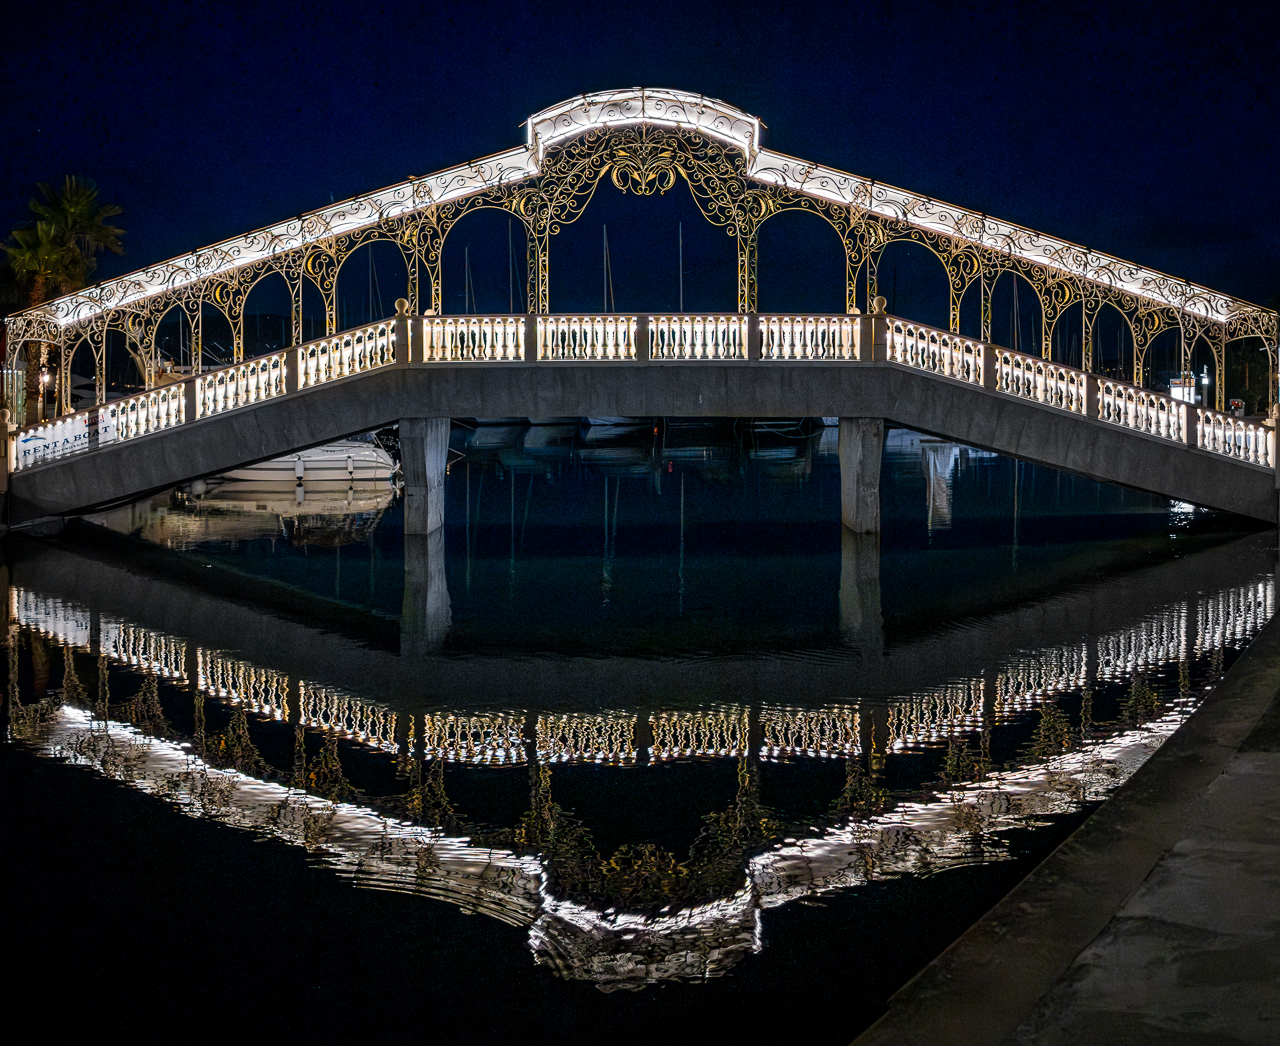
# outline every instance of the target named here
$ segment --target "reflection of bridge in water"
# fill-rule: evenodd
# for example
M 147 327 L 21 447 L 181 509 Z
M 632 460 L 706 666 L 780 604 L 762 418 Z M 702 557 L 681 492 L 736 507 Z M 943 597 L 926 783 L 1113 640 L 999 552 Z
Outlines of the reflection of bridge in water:
M 1256 540 L 1207 554 L 1209 571 L 1234 563 L 1239 579 L 1173 600 L 1086 640 L 1023 649 L 997 659 L 984 671 L 882 699 L 718 705 L 590 712 L 531 709 L 409 711 L 100 609 L 24 580 L 21 562 L 9 598 L 10 621 L 65 648 L 63 693 L 24 709 L 13 692 L 15 730 L 47 752 L 72 759 L 172 802 L 187 813 L 257 830 L 312 849 L 362 885 L 417 892 L 527 928 L 534 953 L 564 976 L 630 989 L 659 979 L 716 977 L 760 946 L 760 913 L 779 904 L 889 876 L 930 872 L 1006 855 L 999 830 L 1096 801 L 1125 780 L 1197 704 L 1190 669 L 1206 660 L 1213 676 L 1226 650 L 1247 643 L 1274 611 L 1273 577 L 1265 569 L 1263 543 Z M 581 823 L 552 800 L 554 767 L 578 762 L 626 767 L 689 758 L 737 760 L 739 794 L 683 861 L 652 848 L 597 855 Z M 991 731 L 1072 693 L 1088 694 L 1105 683 L 1129 685 L 1132 719 L 1109 728 L 1088 725 L 1070 743 L 1051 745 L 1018 769 L 994 772 L 982 762 Z M 442 763 L 528 768 L 529 811 L 515 830 L 468 830 L 443 793 Z M 844 758 L 847 784 L 827 817 L 790 824 L 759 804 L 759 768 L 773 759 Z M 959 756 L 936 801 L 886 802 L 876 783 L 887 759 L 931 746 Z M 383 753 L 406 770 L 411 787 L 405 796 L 361 806 L 344 789 L 335 740 Z M 199 708 L 206 699 L 227 703 L 239 717 L 224 735 L 185 739 L 167 730 L 148 678 L 188 689 Z M 267 720 L 292 725 L 298 750 L 293 771 L 269 772 L 252 746 L 251 732 Z M 122 703 L 106 692 L 108 663 L 142 673 L 145 692 Z M 1179 673 L 1177 694 L 1155 700 L 1150 677 L 1172 667 Z M 98 658 L 97 698 L 77 680 L 76 657 Z M 330 739 L 324 757 L 308 762 L 303 740 L 308 731 Z M 1161 567 L 1140 578 L 1158 591 Z M 1102 592 L 1092 624 L 1112 601 Z

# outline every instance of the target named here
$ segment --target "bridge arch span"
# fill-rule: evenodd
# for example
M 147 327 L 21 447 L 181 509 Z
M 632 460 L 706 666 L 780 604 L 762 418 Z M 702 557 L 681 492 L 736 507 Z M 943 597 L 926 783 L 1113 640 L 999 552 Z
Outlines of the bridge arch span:
M 931 245 L 908 237 L 890 240 L 873 258 L 869 277 L 868 297 L 882 296 L 886 297 L 888 311 L 894 315 L 910 315 L 921 322 L 937 328 L 950 329 L 951 280 L 946 262 Z
M 761 312 L 838 313 L 847 311 L 847 300 L 849 255 L 848 242 L 824 215 L 805 208 L 785 208 L 777 211 L 762 222 L 759 230 L 758 269 L 759 304 Z M 783 288 L 789 283 L 793 289 L 789 295 Z
M 368 237 L 341 259 L 335 275 L 335 302 L 337 309 L 339 330 L 374 322 L 394 313 L 394 302 L 399 298 L 408 296 L 410 264 L 402 246 L 394 237 Z
M 510 274 L 511 294 L 505 297 L 500 308 L 480 308 L 479 312 L 506 312 L 509 303 L 514 314 L 527 313 L 531 275 L 536 261 L 532 256 L 532 239 L 530 225 L 526 217 L 496 201 L 478 203 L 461 211 L 443 228 L 426 266 L 430 283 L 430 306 L 439 315 L 466 311 L 455 306 L 465 279 L 466 236 L 475 236 L 491 251 L 490 264 L 499 252 L 504 261 L 500 285 L 505 288 L 509 281 L 506 270 L 508 221 L 511 229 L 511 245 L 514 255 L 514 273 Z M 477 252 L 471 259 L 474 267 L 478 262 L 484 268 L 483 254 Z M 493 283 L 494 273 L 490 272 L 488 282 Z M 447 272 L 451 281 L 448 287 L 445 283 Z
M 271 352 L 290 344 L 296 322 L 295 317 L 296 307 L 294 290 L 285 274 L 276 270 L 263 270 L 246 288 L 241 308 L 244 325 L 242 344 L 245 355 L 250 358 Z M 263 316 L 273 317 L 264 327 Z M 273 322 L 278 317 L 278 324 Z

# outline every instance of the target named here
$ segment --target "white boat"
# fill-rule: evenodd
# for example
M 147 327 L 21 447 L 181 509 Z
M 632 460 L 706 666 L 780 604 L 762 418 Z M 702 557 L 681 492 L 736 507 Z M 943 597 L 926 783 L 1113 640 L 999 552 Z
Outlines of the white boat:
M 231 470 L 223 474 L 226 479 L 268 482 L 326 480 L 354 481 L 364 483 L 390 480 L 396 468 L 395 462 L 387 452 L 374 443 L 347 439 Z

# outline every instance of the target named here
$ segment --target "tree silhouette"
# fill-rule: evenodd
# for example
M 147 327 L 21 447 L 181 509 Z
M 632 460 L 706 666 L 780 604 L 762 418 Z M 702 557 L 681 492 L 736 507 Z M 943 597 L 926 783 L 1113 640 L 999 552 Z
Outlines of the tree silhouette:
M 29 208 L 37 221 L 16 227 L 1 247 L 7 255 L 12 282 L 9 298 L 24 302 L 23 307 L 32 307 L 84 286 L 89 274 L 96 268 L 98 255 L 105 251 L 119 255 L 125 253 L 121 240 L 125 231 L 106 222 L 122 212 L 118 205 L 100 205 L 98 188 L 92 180 L 68 175 L 57 190 L 42 182 L 37 185 L 38 195 L 29 201 Z M 27 342 L 27 424 L 35 421 L 40 393 L 39 368 L 46 363 L 49 345 L 39 342 Z

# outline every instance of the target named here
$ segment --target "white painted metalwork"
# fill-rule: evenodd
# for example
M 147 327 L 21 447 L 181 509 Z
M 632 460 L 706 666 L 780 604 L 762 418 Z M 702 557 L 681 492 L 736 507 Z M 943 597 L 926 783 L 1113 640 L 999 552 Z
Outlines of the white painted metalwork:
M 425 362 L 517 362 L 524 359 L 525 322 L 521 316 L 459 316 L 455 317 L 423 317 L 420 321 L 423 333 L 423 354 Z
M 637 316 L 609 315 L 590 316 L 550 316 L 537 318 L 537 343 L 539 360 L 605 361 L 635 360 Z
M 847 315 L 823 316 L 762 315 L 760 319 L 761 355 L 764 360 L 849 360 L 855 358 L 855 317 Z
M 382 322 L 310 343 L 298 348 L 299 388 L 307 388 L 340 378 L 377 369 L 394 363 L 394 328 L 391 322 Z
M 722 314 L 702 315 L 681 314 L 677 315 L 657 315 L 649 317 L 649 359 L 662 361 L 738 359 L 747 359 L 747 318 L 739 314 Z
M 759 150 L 761 123 L 759 119 L 717 99 L 668 89 L 632 88 L 583 95 L 567 100 L 531 116 L 526 122 L 528 148 L 539 162 L 548 148 L 565 140 L 604 127 L 622 127 L 643 124 L 693 131 L 739 148 L 750 158 Z

